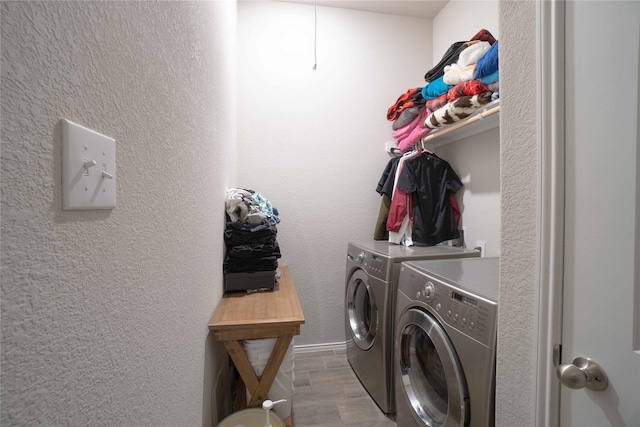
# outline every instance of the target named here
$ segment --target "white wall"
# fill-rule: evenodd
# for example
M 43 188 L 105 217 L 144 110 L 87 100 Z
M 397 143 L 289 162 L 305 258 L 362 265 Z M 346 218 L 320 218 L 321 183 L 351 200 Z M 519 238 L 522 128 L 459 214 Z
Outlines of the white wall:
M 478 240 L 486 242 L 486 256 L 500 256 L 500 220 L 501 216 L 500 193 L 500 129 L 495 128 L 474 136 L 435 149 L 436 154 L 447 160 L 458 174 L 465 187 L 457 193 L 458 201 L 462 211 L 461 224 L 465 231 L 465 241 L 467 247 L 473 248 Z M 450 1 L 433 20 L 434 64 L 438 63 L 450 45 L 457 41 L 468 40 L 483 28 L 488 30 L 495 38 L 499 40 L 499 24 L 498 1 Z
M 500 220 L 501 216 L 500 203 L 500 132 L 498 127 L 461 140 L 433 149 L 436 154 L 447 160 L 459 176 L 464 185 L 456 194 L 462 214 L 461 225 L 465 232 L 465 246 L 472 249 L 478 241 L 485 241 L 486 256 L 500 256 Z
M 2 306 L 1 425 L 166 425 L 212 425 L 211 403 L 217 399 L 209 381 L 226 359 L 208 336 L 208 323 L 222 293 L 223 205 L 226 187 L 235 184 L 235 108 L 236 2 L 2 2 L 2 225 Z M 113 211 L 61 211 L 61 118 L 66 118 L 117 139 L 117 206 Z
M 500 28 L 499 21 L 499 0 L 450 0 L 447 4 L 438 14 L 433 20 L 433 60 L 434 64 L 438 63 L 450 45 L 457 41 L 465 41 L 470 39 L 480 30 L 484 28 L 489 31 L 498 41 Z
M 344 342 L 344 282 L 346 250 L 349 241 L 372 240 L 381 197 L 374 191 L 389 157 L 384 150 L 385 141 L 391 140 L 391 122 L 386 120 L 387 110 L 406 89 L 424 86 L 424 74 L 431 66 L 431 24 L 429 20 L 323 7 L 317 7 L 317 71 L 311 70 L 314 63 L 314 6 L 275 2 L 239 2 L 238 185 L 258 191 L 278 207 L 283 221 L 278 225 L 278 239 L 283 255 L 281 262 L 291 267 L 306 319 L 295 345 Z
M 535 425 L 534 406 L 535 397 L 536 332 L 537 316 L 536 247 L 538 199 L 537 151 L 536 26 L 536 1 L 502 1 L 500 5 L 500 20 L 502 32 L 500 47 L 501 87 L 501 198 L 502 208 L 501 231 L 501 265 L 499 301 L 496 408 L 496 424 L 500 426 Z

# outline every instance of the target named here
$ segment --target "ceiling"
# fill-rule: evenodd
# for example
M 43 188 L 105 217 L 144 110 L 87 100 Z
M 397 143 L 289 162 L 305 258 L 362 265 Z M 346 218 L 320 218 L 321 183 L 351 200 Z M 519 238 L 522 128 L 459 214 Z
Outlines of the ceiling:
M 407 16 L 431 19 L 437 15 L 448 2 L 450 0 L 408 0 L 404 1 L 400 0 L 396 1 L 356 0 L 279 0 L 294 3 L 309 4 L 314 5 L 364 11 L 395 15 Z

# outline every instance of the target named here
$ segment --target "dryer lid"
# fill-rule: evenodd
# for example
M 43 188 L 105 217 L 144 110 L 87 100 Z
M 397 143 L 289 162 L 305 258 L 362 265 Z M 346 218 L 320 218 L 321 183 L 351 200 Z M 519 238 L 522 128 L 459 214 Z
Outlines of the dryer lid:
M 413 261 L 405 263 L 428 276 L 432 277 L 448 284 L 451 286 L 463 289 L 473 294 L 484 297 L 495 302 L 498 302 L 499 274 L 499 257 L 492 258 L 476 258 L 428 261 Z
M 402 245 L 394 244 L 387 241 L 372 241 L 368 242 L 351 242 L 349 245 L 364 251 L 375 253 L 381 256 L 393 258 L 395 262 L 409 261 L 415 259 L 439 259 L 468 257 L 479 257 L 479 251 L 447 246 L 413 246 L 409 247 Z

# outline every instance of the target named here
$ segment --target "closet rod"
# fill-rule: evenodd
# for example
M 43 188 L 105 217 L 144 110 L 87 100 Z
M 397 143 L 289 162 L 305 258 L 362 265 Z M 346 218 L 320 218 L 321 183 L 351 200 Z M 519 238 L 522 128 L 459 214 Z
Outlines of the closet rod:
M 432 139 L 434 139 L 458 129 L 467 125 L 483 119 L 492 115 L 500 111 L 500 104 L 489 109 L 485 110 L 480 113 L 465 119 L 457 123 L 452 125 L 445 128 L 440 129 L 430 133 L 426 136 L 421 139 L 421 143 L 425 144 L 424 143 Z

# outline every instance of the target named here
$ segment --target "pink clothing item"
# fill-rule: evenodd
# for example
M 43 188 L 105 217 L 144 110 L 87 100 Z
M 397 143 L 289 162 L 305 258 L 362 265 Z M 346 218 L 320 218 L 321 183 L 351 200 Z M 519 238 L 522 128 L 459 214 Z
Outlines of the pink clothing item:
M 392 133 L 392 137 L 396 138 L 398 147 L 403 154 L 416 145 L 422 137 L 429 133 L 431 129 L 425 127 L 424 121 L 431 113 L 428 109 L 422 108 L 417 118 L 408 125 Z
M 405 126 L 392 132 L 392 137 L 395 139 L 399 139 L 407 137 L 417 126 L 422 125 L 424 128 L 424 122 L 430 113 L 426 108 L 421 108 L 421 109 L 417 117 Z
M 424 123 L 414 129 L 408 136 L 397 141 L 398 147 L 403 154 L 408 151 L 421 141 L 420 139 L 430 133 L 432 129 L 424 127 Z

